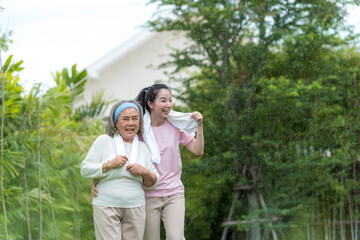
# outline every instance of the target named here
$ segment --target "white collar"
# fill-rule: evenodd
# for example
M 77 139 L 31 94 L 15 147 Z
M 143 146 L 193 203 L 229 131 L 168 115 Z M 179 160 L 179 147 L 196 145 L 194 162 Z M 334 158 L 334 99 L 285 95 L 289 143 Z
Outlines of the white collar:
M 131 144 L 132 145 L 131 149 L 131 153 L 130 158 L 126 155 L 124 145 L 124 143 L 122 138 L 119 133 L 114 136 L 115 148 L 117 156 L 118 155 L 125 155 L 127 156 L 129 160 L 129 164 L 136 163 L 137 158 L 138 142 L 138 138 L 137 134 L 135 135 L 133 140 Z

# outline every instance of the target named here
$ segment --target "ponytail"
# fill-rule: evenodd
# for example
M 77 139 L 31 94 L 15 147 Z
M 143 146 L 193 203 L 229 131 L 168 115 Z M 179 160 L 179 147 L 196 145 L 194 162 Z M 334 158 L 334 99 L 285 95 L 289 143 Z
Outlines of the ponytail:
M 146 100 L 146 94 L 147 90 L 151 87 L 146 87 L 142 89 L 135 99 L 135 101 L 137 101 L 141 106 L 143 110 L 144 115 L 145 114 L 145 110 L 147 105 Z

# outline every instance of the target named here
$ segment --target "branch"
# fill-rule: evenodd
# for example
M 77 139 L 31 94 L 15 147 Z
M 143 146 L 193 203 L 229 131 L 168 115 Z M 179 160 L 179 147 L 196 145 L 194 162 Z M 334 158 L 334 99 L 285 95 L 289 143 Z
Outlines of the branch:
M 243 224 L 248 224 L 259 223 L 263 223 L 276 222 L 281 221 L 281 218 L 275 217 L 274 217 L 270 219 L 265 218 L 263 219 L 241 220 L 237 221 L 228 221 L 223 223 L 223 226 L 231 226 Z
M 235 204 L 239 194 L 240 193 L 236 192 L 233 199 L 231 207 L 229 211 L 228 218 L 227 216 L 227 221 L 225 222 L 230 222 L 230 221 L 232 218 L 233 213 L 235 208 Z M 228 226 L 225 226 L 225 227 L 222 234 L 221 240 L 226 240 L 226 238 L 228 230 Z

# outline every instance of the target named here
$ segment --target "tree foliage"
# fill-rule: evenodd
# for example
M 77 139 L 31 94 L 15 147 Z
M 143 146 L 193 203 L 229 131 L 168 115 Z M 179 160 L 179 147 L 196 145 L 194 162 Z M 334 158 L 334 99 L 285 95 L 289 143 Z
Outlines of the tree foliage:
M 327 238 L 356 239 L 358 223 L 358 203 L 359 197 L 357 189 L 359 174 L 358 125 L 358 91 L 360 53 L 352 41 L 354 37 L 349 26 L 344 25 L 345 9 L 351 2 L 340 0 L 302 1 L 283 0 L 267 1 L 228 1 L 206 0 L 193 1 L 181 0 L 177 1 L 153 0 L 159 7 L 159 15 L 147 25 L 155 31 L 181 31 L 189 38 L 186 48 L 173 51 L 172 60 L 162 64 L 161 69 L 171 66 L 176 68 L 168 77 L 184 84 L 179 96 L 186 104 L 187 109 L 200 110 L 204 116 L 206 146 L 204 156 L 200 159 L 184 155 L 188 160 L 184 167 L 183 179 L 186 187 L 186 234 L 189 239 L 279 239 L 304 239 Z M 184 71 L 192 73 L 178 79 L 176 73 Z M 230 205 L 235 197 L 235 205 Z
M 83 121 L 78 121 L 73 113 L 74 100 L 82 93 L 87 71 L 77 72 L 75 64 L 72 68 L 72 76 L 67 75 L 67 70 L 62 70 L 62 75 L 56 74 L 55 80 L 58 85 L 44 91 L 40 85 L 35 85 L 27 93 L 19 82 L 19 73 L 22 69 L 21 62 L 12 62 L 12 56 L 8 56 L 2 68 L 2 77 L 4 81 L 4 118 L 5 122 L 3 143 L 4 149 L 0 162 L 3 166 L 4 194 L 4 199 L 7 212 L 7 227 L 5 231 L 5 219 L 2 210 L 0 221 L 0 239 L 93 239 L 92 214 L 90 191 L 90 182 L 80 176 L 80 164 L 90 145 L 98 134 L 103 132 L 104 124 L 96 115 Z M 6 230 L 8 236 L 4 235 Z

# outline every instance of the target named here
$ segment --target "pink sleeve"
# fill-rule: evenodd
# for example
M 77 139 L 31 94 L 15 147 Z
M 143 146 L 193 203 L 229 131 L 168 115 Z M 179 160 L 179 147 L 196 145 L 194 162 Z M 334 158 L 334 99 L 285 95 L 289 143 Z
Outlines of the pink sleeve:
M 192 133 L 184 131 L 180 131 L 180 142 L 179 140 L 180 144 L 183 144 L 181 145 L 185 146 L 194 138 L 195 134 L 196 133 Z

